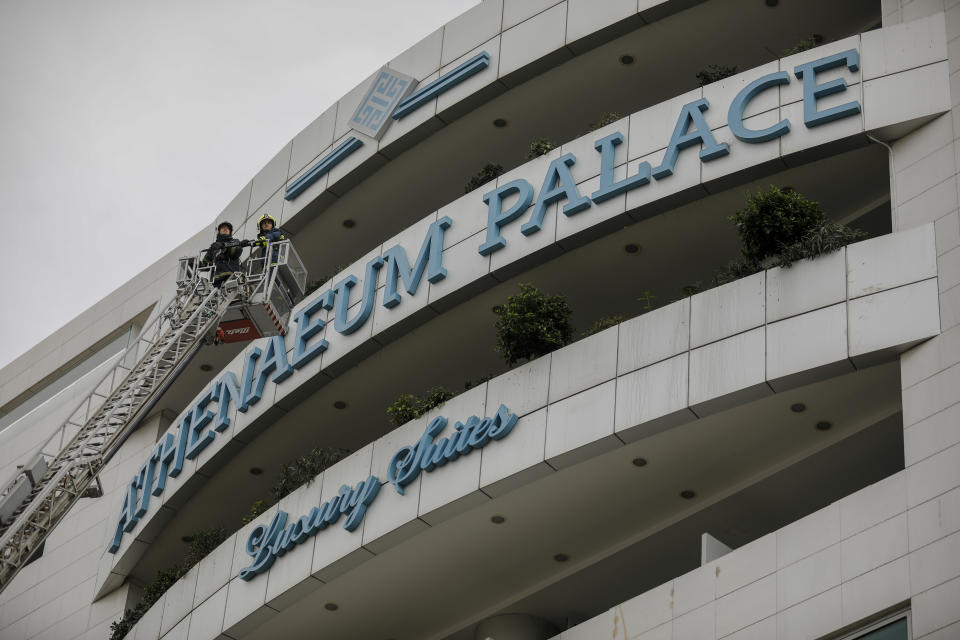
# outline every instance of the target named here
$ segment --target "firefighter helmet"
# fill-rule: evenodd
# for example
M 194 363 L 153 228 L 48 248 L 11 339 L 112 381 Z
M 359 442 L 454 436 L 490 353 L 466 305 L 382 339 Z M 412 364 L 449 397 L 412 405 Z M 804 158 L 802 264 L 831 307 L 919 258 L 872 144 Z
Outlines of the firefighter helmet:
M 230 234 L 232 235 L 233 231 L 233 225 L 228 221 L 223 221 L 216 225 L 216 230 L 219 234 L 220 227 L 221 228 L 225 226 L 229 229 Z
M 263 222 L 268 221 L 272 222 L 273 228 L 276 228 L 277 224 L 275 219 L 269 214 L 263 214 L 258 220 L 258 230 L 262 231 L 262 226 Z

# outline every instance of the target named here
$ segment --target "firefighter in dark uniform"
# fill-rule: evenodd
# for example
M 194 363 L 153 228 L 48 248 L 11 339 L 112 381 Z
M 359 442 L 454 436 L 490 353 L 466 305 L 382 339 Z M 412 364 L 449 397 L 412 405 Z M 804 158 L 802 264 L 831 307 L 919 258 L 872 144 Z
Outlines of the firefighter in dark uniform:
M 275 219 L 268 214 L 264 214 L 258 220 L 258 233 L 257 237 L 251 244 L 260 247 L 260 251 L 266 251 L 266 247 L 268 243 L 273 243 L 289 239 L 289 235 L 282 229 L 277 227 Z M 280 249 L 273 246 L 270 250 L 268 277 L 272 276 L 274 269 L 277 265 Z M 292 295 L 281 277 L 275 280 L 279 286 L 292 301 Z
M 219 288 L 236 272 L 240 270 L 240 258 L 243 246 L 249 246 L 249 242 L 242 242 L 232 237 L 233 227 L 230 222 L 224 221 L 217 226 L 217 234 L 216 239 L 204 253 L 202 264 L 207 267 L 212 264 L 214 268 L 213 285 Z
M 274 218 L 268 214 L 263 214 L 258 221 L 258 235 L 254 243 L 262 247 L 268 242 L 276 242 L 288 239 L 288 234 L 282 229 L 276 226 L 276 222 Z

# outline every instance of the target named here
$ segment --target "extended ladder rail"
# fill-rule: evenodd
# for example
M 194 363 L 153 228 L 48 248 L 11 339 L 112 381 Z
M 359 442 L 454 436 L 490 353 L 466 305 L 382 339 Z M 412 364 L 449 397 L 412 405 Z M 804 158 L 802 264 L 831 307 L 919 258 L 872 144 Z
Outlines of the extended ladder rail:
M 288 240 L 268 244 L 246 261 L 246 268 L 218 289 L 211 286 L 213 267 L 199 256 L 180 259 L 176 296 L 122 353 L 117 361 L 73 414 L 60 426 L 25 467 L 18 470 L 0 494 L 0 506 L 17 506 L 4 521 L 11 524 L 4 529 L 0 522 L 0 591 L 4 590 L 76 502 L 97 479 L 98 474 L 189 361 L 235 300 L 244 308 L 263 307 L 270 311 L 271 329 L 283 333 L 280 317 L 286 318 L 293 303 L 302 298 L 307 270 Z M 27 478 L 33 487 L 23 496 Z M 286 307 L 275 311 L 275 303 Z
M 225 291 L 212 288 L 204 281 L 199 281 L 184 304 L 173 308 L 181 313 L 130 370 L 123 379 L 51 462 L 46 473 L 14 514 L 15 519 L 0 539 L 0 590 L 7 585 L 83 493 L 95 480 L 98 473 L 158 396 L 201 343 L 203 336 L 212 329 L 237 293 L 235 289 Z
M 136 340 L 122 351 L 117 363 L 112 367 L 107 372 L 94 387 L 92 392 L 83 400 L 77 408 L 51 436 L 36 454 L 50 458 L 54 457 L 89 419 L 93 412 L 97 410 L 108 397 L 127 377 L 133 368 L 127 364 L 132 360 L 136 362 L 142 359 L 143 355 L 159 338 L 181 314 L 188 301 L 195 293 L 193 289 L 182 288 L 174 298 L 142 331 Z M 0 492 L 0 498 L 6 497 L 12 490 L 22 472 L 16 471 Z

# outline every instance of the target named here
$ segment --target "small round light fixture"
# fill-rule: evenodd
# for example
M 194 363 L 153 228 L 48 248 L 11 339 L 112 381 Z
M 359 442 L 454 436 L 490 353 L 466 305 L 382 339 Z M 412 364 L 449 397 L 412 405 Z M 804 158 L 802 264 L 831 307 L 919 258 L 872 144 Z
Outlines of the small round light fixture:
M 256 467 L 252 467 L 248 470 L 251 475 L 258 476 L 262 474 L 263 472 L 262 468 Z
M 832 423 L 825 421 L 820 421 L 816 423 L 815 428 L 820 431 L 826 431 L 832 428 Z
M 566 554 L 562 553 L 558 553 L 553 556 L 553 558 L 556 562 L 561 563 L 565 562 L 569 560 L 569 556 Z
M 201 371 L 208 372 L 213 370 L 213 366 L 209 364 L 205 363 L 204 363 L 199 366 Z
M 333 407 L 336 409 L 341 410 L 345 409 L 348 406 L 346 402 L 341 400 L 340 400 L 333 402 Z
M 632 460 L 632 464 L 637 467 L 642 467 L 647 465 L 647 461 L 646 459 L 641 457 L 637 457 Z
M 348 229 L 353 228 L 356 226 L 356 222 L 352 219 L 345 219 L 341 222 L 343 227 Z
M 790 410 L 795 413 L 803 413 L 806 409 L 806 405 L 803 403 L 795 403 L 790 405 Z
M 186 535 L 181 538 L 182 542 L 189 544 L 190 543 L 194 540 L 194 536 Z
M 495 515 L 491 516 L 490 521 L 495 524 L 501 524 L 505 522 L 505 517 L 501 515 Z
M 622 65 L 629 65 L 633 64 L 635 60 L 634 56 L 627 54 L 625 54 L 620 56 L 619 60 Z
M 688 489 L 689 490 L 685 490 L 681 491 L 680 496 L 684 499 L 688 500 L 693 499 L 696 495 L 697 494 L 693 491 Z
M 338 610 L 339 606 L 335 603 L 331 602 L 329 602 L 324 605 L 325 609 L 329 611 L 334 611 Z
M 493 121 L 493 125 L 498 128 L 503 128 L 507 126 L 507 121 L 502 118 L 498 118 Z
M 639 252 L 640 248 L 637 244 L 630 243 L 624 246 L 624 251 L 629 254 L 635 254 Z

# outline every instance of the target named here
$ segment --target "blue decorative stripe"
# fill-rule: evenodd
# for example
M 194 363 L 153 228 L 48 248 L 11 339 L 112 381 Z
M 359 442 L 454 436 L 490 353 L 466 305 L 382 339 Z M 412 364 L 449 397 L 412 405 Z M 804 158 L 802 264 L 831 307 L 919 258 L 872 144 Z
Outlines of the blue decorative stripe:
M 398 104 L 392 115 L 393 119 L 398 120 L 411 113 L 427 102 L 443 93 L 489 66 L 490 62 L 490 54 L 484 51 L 477 55 L 441 77 L 414 92 Z
M 285 199 L 289 201 L 294 199 L 313 184 L 317 180 L 338 164 L 354 151 L 363 145 L 363 141 L 352 136 L 344 141 L 301 176 L 287 187 L 285 191 Z

